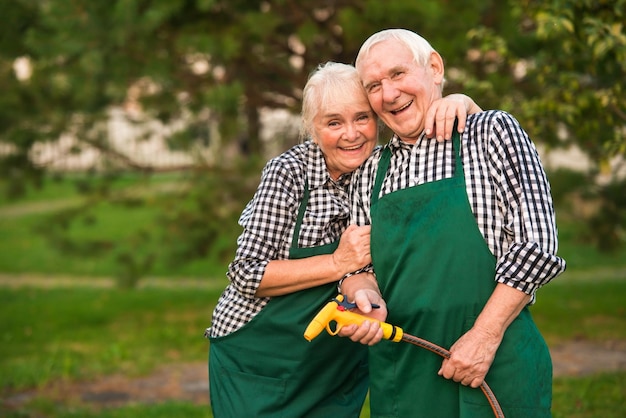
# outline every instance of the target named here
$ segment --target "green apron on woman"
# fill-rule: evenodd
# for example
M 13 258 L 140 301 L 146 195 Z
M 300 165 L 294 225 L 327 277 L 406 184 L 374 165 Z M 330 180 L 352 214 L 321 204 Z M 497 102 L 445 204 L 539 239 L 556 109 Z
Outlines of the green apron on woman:
M 495 260 L 478 228 L 467 197 L 463 168 L 459 154 L 459 134 L 455 133 L 453 144 L 455 152 L 455 173 L 453 177 L 400 190 L 378 198 L 383 180 L 388 169 L 391 153 L 387 146 L 380 160 L 372 196 L 372 220 L 371 241 L 372 257 L 380 288 L 388 306 L 389 314 L 387 321 L 402 328 L 406 333 L 420 337 L 447 348 L 470 329 L 495 287 Z M 482 418 L 495 416 L 482 392 L 437 375 L 443 359 L 438 355 L 410 344 L 384 341 L 370 349 L 370 400 L 372 417 Z M 502 407 L 506 418 L 537 418 L 550 417 L 552 368 L 549 352 L 526 307 L 509 327 L 486 379 Z
M 210 339 L 209 370 L 212 409 L 215 418 L 241 418 L 246 417 L 297 418 L 358 417 L 368 389 L 367 347 L 354 343 L 346 338 L 332 337 L 324 332 L 309 343 L 303 336 L 304 330 L 324 304 L 336 296 L 337 290 L 335 282 L 279 297 L 273 297 L 259 314 L 239 330 L 226 336 Z M 299 232 L 309 196 L 308 181 L 300 208 L 290 250 L 290 260 L 331 253 L 338 247 L 338 241 L 323 246 L 304 248 L 297 248 Z

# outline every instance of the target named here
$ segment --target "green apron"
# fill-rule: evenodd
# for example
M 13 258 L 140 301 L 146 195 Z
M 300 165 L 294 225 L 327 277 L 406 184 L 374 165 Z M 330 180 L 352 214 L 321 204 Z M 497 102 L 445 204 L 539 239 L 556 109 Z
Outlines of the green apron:
M 223 337 L 210 339 L 209 372 L 211 403 L 214 416 L 220 418 L 269 417 L 273 418 L 326 417 L 358 417 L 368 390 L 367 347 L 354 343 L 346 338 L 332 337 L 324 331 L 309 343 L 303 336 L 304 330 L 324 304 L 337 295 L 336 283 L 324 285 L 278 297 L 273 297 L 259 314 L 238 331 Z M 290 259 L 303 258 L 321 254 L 330 254 L 338 247 L 338 241 L 322 246 L 307 248 L 297 248 L 299 232 L 309 195 L 308 183 L 301 203 L 290 251 Z
M 371 241 L 372 257 L 380 288 L 389 308 L 388 322 L 401 327 L 406 333 L 426 339 L 447 349 L 463 334 L 470 329 L 495 287 L 495 260 L 478 228 L 467 197 L 463 168 L 459 154 L 459 134 L 454 135 L 455 162 L 454 177 L 400 190 L 378 198 L 383 180 L 388 169 L 391 153 L 388 147 L 383 151 L 373 191 L 371 215 L 372 219 Z M 370 349 L 370 397 L 372 417 L 482 418 L 495 416 L 482 392 L 436 375 L 443 359 L 438 355 L 410 344 L 383 341 Z M 506 418 L 550 417 L 552 370 L 550 354 L 526 307 L 509 327 L 486 379 L 503 408 Z

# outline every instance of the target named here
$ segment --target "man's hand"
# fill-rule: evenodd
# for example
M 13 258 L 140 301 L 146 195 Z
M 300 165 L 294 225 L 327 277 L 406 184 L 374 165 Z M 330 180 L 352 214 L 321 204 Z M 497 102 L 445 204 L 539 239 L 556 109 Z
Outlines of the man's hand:
M 434 101 L 431 105 L 426 115 L 425 122 L 425 133 L 428 138 L 435 138 L 440 142 L 451 139 L 455 120 L 458 117 L 458 122 L 457 131 L 460 133 L 464 131 L 466 122 L 467 115 L 483 111 L 470 97 L 463 94 L 452 94 Z
M 474 388 L 479 387 L 484 380 L 508 327 L 530 300 L 531 296 L 504 284 L 498 283 L 494 291 L 481 312 L 472 328 L 454 343 L 450 350 L 451 354 L 450 359 L 445 359 L 438 374 L 446 378 Z
M 374 276 L 370 273 L 361 273 L 345 280 L 342 286 L 342 291 L 346 296 L 353 295 L 352 299 L 357 306 L 354 312 L 372 318 L 374 321 L 364 321 L 360 326 L 354 325 L 345 326 L 339 331 L 338 335 L 344 337 L 349 337 L 352 341 L 367 345 L 373 345 L 379 342 L 383 336 L 383 331 L 380 325 L 379 321 L 384 322 L 387 316 L 387 311 L 386 304 L 380 293 Z M 371 304 L 376 304 L 380 308 L 373 309 Z
M 473 328 L 462 336 L 450 349 L 451 357 L 443 361 L 442 366 L 438 373 L 447 379 L 451 379 L 464 385 L 476 388 L 482 384 L 488 371 L 492 364 L 497 350 L 501 342 L 501 337 L 491 334 L 479 329 Z

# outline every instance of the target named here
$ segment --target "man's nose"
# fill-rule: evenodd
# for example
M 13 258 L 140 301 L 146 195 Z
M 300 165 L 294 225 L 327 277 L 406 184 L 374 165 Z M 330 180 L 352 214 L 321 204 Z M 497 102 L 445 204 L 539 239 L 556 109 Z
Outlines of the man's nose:
M 399 95 L 399 91 L 392 82 L 384 79 L 381 83 L 381 86 L 383 94 L 383 100 L 386 102 L 395 102 Z

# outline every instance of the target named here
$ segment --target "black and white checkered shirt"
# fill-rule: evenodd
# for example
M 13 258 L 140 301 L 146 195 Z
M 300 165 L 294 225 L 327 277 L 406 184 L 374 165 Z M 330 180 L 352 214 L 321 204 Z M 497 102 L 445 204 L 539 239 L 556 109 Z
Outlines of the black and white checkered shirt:
M 510 114 L 500 111 L 487 111 L 469 116 L 465 130 L 461 137 L 460 155 L 464 169 L 467 193 L 477 224 L 491 251 L 497 259 L 495 280 L 534 296 L 536 290 L 565 270 L 565 261 L 557 255 L 557 231 L 550 187 L 535 147 L 517 121 Z M 395 135 L 389 143 L 392 153 L 389 169 L 383 183 L 379 197 L 404 188 L 452 177 L 454 172 L 455 159 L 451 141 L 439 142 L 421 137 L 415 145 L 404 143 Z M 379 148 L 353 176 L 351 192 L 352 200 L 351 217 L 359 225 L 370 224 L 371 191 L 375 180 L 378 163 L 382 153 Z
M 238 330 L 263 309 L 270 298 L 256 298 L 255 294 L 270 260 L 288 258 L 299 206 L 304 193 L 305 181 L 308 177 L 310 195 L 299 236 L 298 247 L 305 248 L 332 243 L 338 239 L 347 226 L 349 217 L 348 190 L 350 175 L 344 175 L 334 182 L 329 176 L 323 155 L 318 146 L 310 141 L 295 146 L 267 163 L 262 173 L 261 181 L 253 198 L 247 205 L 240 216 L 239 223 L 243 228 L 243 232 L 237 240 L 238 248 L 227 273 L 230 283 L 222 294 L 214 311 L 209 336 L 214 337 L 223 336 Z

